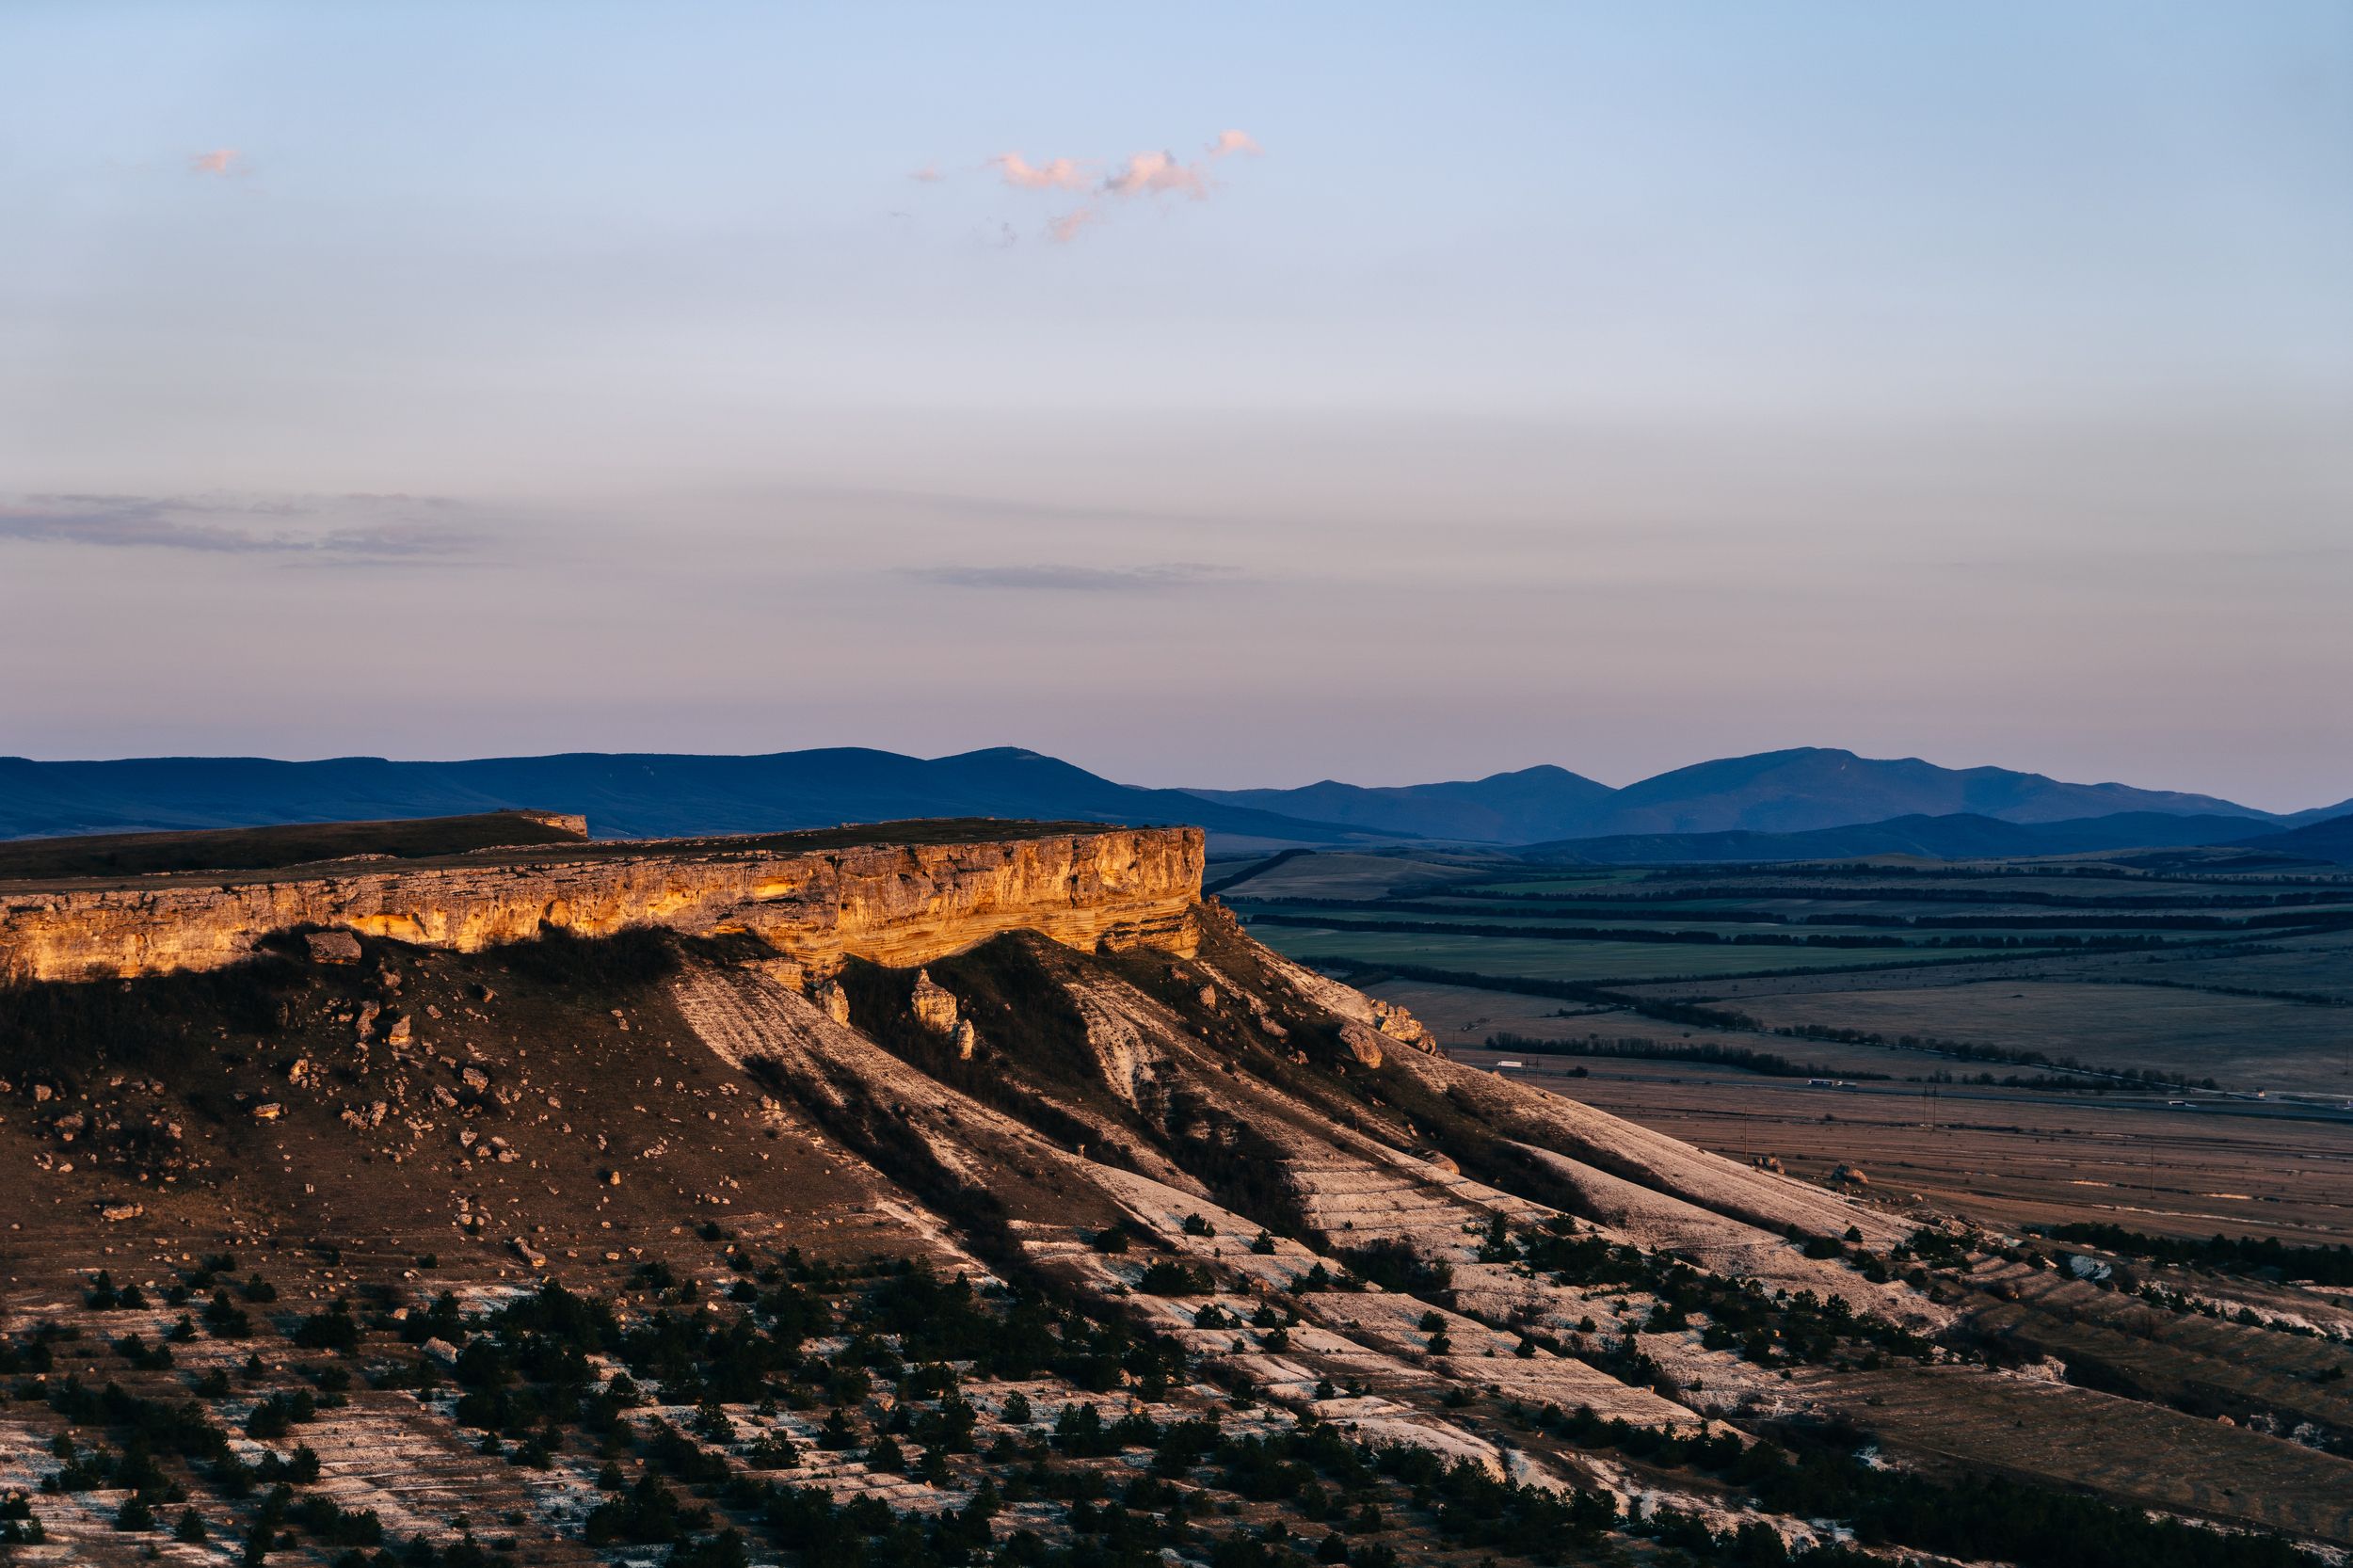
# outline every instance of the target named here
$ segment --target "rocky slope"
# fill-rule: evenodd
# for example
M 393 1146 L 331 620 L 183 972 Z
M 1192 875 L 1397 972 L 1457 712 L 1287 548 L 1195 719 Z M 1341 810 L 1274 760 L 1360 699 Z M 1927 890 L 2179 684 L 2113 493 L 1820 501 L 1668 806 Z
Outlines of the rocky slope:
M 1415 1020 L 1259 948 L 1217 906 L 1167 897 L 1198 840 L 1158 840 L 1178 870 L 1112 837 L 1081 865 L 1049 835 L 993 860 L 958 845 L 827 893 L 824 963 L 799 961 L 729 918 L 518 942 L 410 942 L 355 922 L 354 963 L 267 943 L 243 963 L 132 980 L 0 987 L 0 1160 L 14 1192 L 0 1256 L 0 1546 L 33 1561 L 220 1560 L 478 1562 L 1259 1564 L 1646 1559 L 1858 1568 L 1864 1556 L 2050 1562 L 2096 1540 L 2197 1568 L 2296 1560 L 2262 1526 L 2326 1541 L 2353 1539 L 2353 1467 L 2329 1449 L 2353 1423 L 2331 1367 L 2353 1325 L 2312 1297 L 2302 1336 L 2198 1318 L 2197 1362 L 2213 1380 L 2277 1341 L 2309 1358 L 2300 1373 L 2246 1381 L 2230 1422 L 2058 1380 L 2051 1355 L 2153 1344 L 2116 1296 L 2038 1267 L 2033 1250 L 1728 1160 L 1436 1053 Z M 2138 1464 L 2100 1461 L 2097 1500 L 1968 1480 L 1948 1456 L 1985 1449 L 2015 1408 L 2094 1453 L 2104 1428 L 2126 1432 Z M 1081 905 L 1096 926 L 1024 927 L 1009 896 L 943 922 L 940 886 L 1020 888 L 1043 925 Z M 2152 1525 L 2150 1507 L 2197 1513 L 2221 1530 Z

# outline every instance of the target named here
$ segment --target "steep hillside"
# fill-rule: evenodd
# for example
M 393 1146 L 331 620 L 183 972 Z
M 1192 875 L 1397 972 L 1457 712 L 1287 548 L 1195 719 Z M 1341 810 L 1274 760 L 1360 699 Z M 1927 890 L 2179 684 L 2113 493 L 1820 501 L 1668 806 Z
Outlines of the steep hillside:
M 2111 1360 L 2148 1339 L 2089 1286 L 2053 1295 L 2041 1253 L 1888 1200 L 1719 1158 L 1555 1095 L 1447 1061 L 1414 1019 L 1259 947 L 1214 903 L 1192 910 L 1186 942 L 1093 949 L 1013 929 L 920 963 L 790 961 L 747 931 L 632 928 L 479 947 L 263 942 L 249 961 L 210 970 L 0 989 L 0 1163 L 15 1179 L 0 1302 L 0 1526 L 36 1560 L 210 1560 L 403 1563 L 1257 1564 L 1673 1559 L 1861 1568 L 1854 1539 L 1888 1551 L 2057 1567 L 2092 1545 L 2195 1568 L 2297 1562 L 2272 1531 L 2353 1542 L 2353 1406 L 2331 1379 L 2275 1378 L 2225 1426 L 2155 1394 L 2059 1382 L 2040 1343 L 2105 1333 Z M 2217 1320 L 2200 1362 L 2335 1351 L 2353 1317 L 2312 1295 L 2305 1338 Z M 2022 1469 L 2008 1412 L 2025 1399 L 2075 1447 Z M 2153 1507 L 2221 1523 L 2221 1531 L 2151 1522 Z

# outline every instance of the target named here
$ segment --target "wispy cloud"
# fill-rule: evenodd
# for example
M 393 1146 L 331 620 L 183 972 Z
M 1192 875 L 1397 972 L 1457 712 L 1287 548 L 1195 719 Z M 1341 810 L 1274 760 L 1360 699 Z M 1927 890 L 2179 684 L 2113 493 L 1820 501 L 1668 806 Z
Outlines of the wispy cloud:
M 921 168 L 910 172 L 909 178 L 920 183 L 930 184 L 936 184 L 944 181 L 946 177 L 935 164 L 927 164 Z
M 452 504 L 440 498 L 389 495 L 269 497 L 160 497 L 119 495 L 49 494 L 21 496 L 0 504 L 0 541 L 46 542 L 109 550 L 163 551 L 368 564 L 452 558 L 472 553 L 481 544 L 480 533 L 453 520 Z
M 1207 198 L 1209 189 L 1201 168 L 1182 163 L 1170 152 L 1147 152 L 1132 154 L 1122 168 L 1103 181 L 1103 193 L 1124 197 L 1182 193 L 1199 200 Z
M 1209 525 L 1221 520 L 1217 516 L 1195 511 L 1096 503 L 1067 503 L 981 493 L 910 489 L 868 486 L 786 485 L 764 488 L 756 493 L 782 504 L 804 505 L 813 504 L 840 504 L 920 515 L 1086 524 Z
M 234 149 L 223 148 L 199 152 L 191 156 L 188 165 L 190 172 L 202 175 L 228 176 L 244 172 L 248 166 L 242 153 Z
M 1100 160 L 1064 156 L 1033 163 L 1019 152 L 1005 152 L 988 159 L 983 168 L 996 169 L 1003 184 L 1020 190 L 1080 193 L 1085 198 L 1081 205 L 1048 220 L 1046 238 L 1063 245 L 1105 221 L 1116 201 L 1179 195 L 1197 201 L 1208 199 L 1215 186 L 1209 170 L 1215 162 L 1236 155 L 1261 156 L 1265 151 L 1252 135 L 1240 129 L 1223 130 L 1206 146 L 1200 161 L 1188 163 L 1169 150 L 1137 152 L 1097 174 L 1105 167 Z M 927 165 L 911 177 L 929 184 L 944 179 L 936 165 Z
M 1100 221 L 1103 216 L 1099 208 L 1092 206 L 1083 206 L 1048 221 L 1047 232 L 1049 238 L 1058 243 L 1068 243 L 1086 228 Z
M 1085 189 L 1092 184 L 1092 178 L 1085 166 L 1071 158 L 1058 157 L 1040 165 L 1032 165 L 1016 151 L 997 155 L 991 163 L 1000 168 L 1005 184 L 1018 188 L 1037 190 L 1060 189 L 1072 190 Z
M 1176 562 L 1115 568 L 1050 563 L 1003 566 L 947 565 L 902 568 L 902 574 L 939 584 L 966 588 L 1097 592 L 1151 592 L 1200 585 L 1233 577 L 1233 568 L 1203 563 Z

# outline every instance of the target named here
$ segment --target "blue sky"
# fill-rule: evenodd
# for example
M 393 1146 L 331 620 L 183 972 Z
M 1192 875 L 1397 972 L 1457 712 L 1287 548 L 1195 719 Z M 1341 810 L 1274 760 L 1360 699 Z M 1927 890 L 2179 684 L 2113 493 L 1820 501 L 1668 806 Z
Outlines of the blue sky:
M 18 5 L 0 16 L 0 750 L 50 757 L 184 751 L 442 756 L 522 750 L 1025 744 L 1150 783 L 1402 782 L 1554 760 L 1615 783 L 1705 756 L 1804 743 L 2215 792 L 2286 808 L 2353 793 L 2353 46 L 2343 5 L 1209 7 L 1205 8 Z

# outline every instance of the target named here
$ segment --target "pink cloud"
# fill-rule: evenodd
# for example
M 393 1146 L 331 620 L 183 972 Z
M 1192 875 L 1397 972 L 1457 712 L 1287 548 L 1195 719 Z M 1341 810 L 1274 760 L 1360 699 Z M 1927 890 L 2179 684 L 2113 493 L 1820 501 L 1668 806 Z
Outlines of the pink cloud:
M 1090 182 L 1090 177 L 1080 164 L 1069 158 L 1055 158 L 1040 166 L 1030 165 L 1019 152 L 1005 152 L 991 161 L 1001 168 L 1006 184 L 1027 189 L 1085 189 Z
M 1098 176 L 1103 166 L 1097 161 L 1060 157 L 1033 164 L 1018 152 L 1005 152 L 987 160 L 1006 185 L 1024 190 L 1081 193 L 1081 205 L 1048 220 L 1045 234 L 1052 243 L 1066 244 L 1109 217 L 1111 200 L 1182 195 L 1195 200 L 1207 200 L 1213 186 L 1208 168 L 1213 161 L 1234 155 L 1260 155 L 1264 149 L 1245 131 L 1228 128 L 1206 146 L 1201 161 L 1188 164 L 1168 150 L 1135 152 Z M 910 176 L 926 184 L 944 178 L 936 166 L 928 165 Z
M 920 183 L 934 184 L 942 182 L 946 177 L 935 164 L 928 164 L 920 168 L 910 172 L 909 178 Z
M 193 154 L 189 161 L 190 172 L 225 176 L 241 171 L 244 165 L 243 155 L 236 150 L 224 148 Z
M 1179 163 L 1170 152 L 1148 152 L 1132 154 L 1124 167 L 1104 181 L 1102 189 L 1109 194 L 1123 196 L 1151 194 L 1184 193 L 1198 200 L 1208 196 L 1208 185 L 1199 168 Z
M 1083 206 L 1050 221 L 1048 227 L 1048 237 L 1058 243 L 1069 243 L 1087 228 L 1103 220 L 1100 209 L 1091 206 Z

